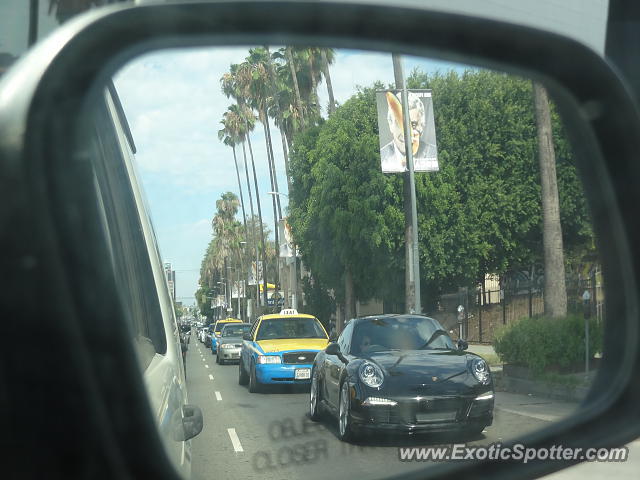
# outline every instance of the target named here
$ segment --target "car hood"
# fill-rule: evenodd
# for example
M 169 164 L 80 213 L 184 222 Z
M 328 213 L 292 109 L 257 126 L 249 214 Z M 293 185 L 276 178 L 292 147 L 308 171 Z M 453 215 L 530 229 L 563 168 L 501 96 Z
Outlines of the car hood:
M 257 342 L 260 348 L 266 353 L 301 350 L 324 350 L 328 344 L 328 339 L 306 339 L 284 339 L 262 340 Z
M 453 350 L 449 351 L 439 350 L 424 350 L 422 351 L 391 351 L 371 353 L 365 357 L 371 359 L 382 367 L 390 378 L 405 384 L 420 385 L 433 384 L 447 381 L 455 377 L 462 377 L 468 373 L 467 364 L 467 353 Z
M 229 343 L 232 344 L 242 344 L 243 339 L 241 338 L 243 337 L 237 337 L 233 336 L 235 337 L 220 337 L 216 340 L 221 344 Z

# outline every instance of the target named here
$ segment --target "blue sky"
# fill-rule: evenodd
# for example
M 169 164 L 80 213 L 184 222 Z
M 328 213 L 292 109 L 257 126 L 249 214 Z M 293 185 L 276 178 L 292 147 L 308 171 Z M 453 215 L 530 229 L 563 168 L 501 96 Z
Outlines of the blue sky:
M 226 191 L 238 192 L 232 150 L 221 143 L 217 137 L 223 113 L 232 102 L 221 93 L 219 80 L 232 63 L 239 63 L 246 57 L 248 48 L 198 48 L 161 51 L 143 56 L 125 66 L 114 79 L 129 122 L 137 148 L 136 162 L 151 213 L 163 260 L 171 263 L 176 271 L 177 298 L 191 305 L 198 284 L 199 268 L 212 233 L 211 220 L 215 210 L 215 201 Z M 358 86 L 369 86 L 378 80 L 386 84 L 393 83 L 392 63 L 390 54 L 353 51 L 336 51 L 336 63 L 330 69 L 336 101 L 343 103 L 356 92 Z M 252 139 L 264 219 L 273 231 L 273 217 L 270 197 L 266 192 L 271 191 L 261 123 L 257 123 Z M 427 72 L 450 70 L 455 65 L 422 59 L 408 58 L 403 62 L 406 76 L 416 66 Z M 280 191 L 287 193 L 284 165 L 279 131 L 272 124 L 272 135 Z M 320 103 L 325 107 L 328 103 L 325 82 L 319 86 Z M 239 166 L 243 172 L 242 154 L 238 150 Z M 247 193 L 243 182 L 243 192 L 249 213 Z M 281 196 L 285 215 L 287 199 Z

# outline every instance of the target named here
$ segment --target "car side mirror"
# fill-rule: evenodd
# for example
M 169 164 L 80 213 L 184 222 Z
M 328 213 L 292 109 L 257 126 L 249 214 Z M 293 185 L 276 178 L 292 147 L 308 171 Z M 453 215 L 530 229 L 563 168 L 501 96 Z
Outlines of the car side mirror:
M 458 351 L 459 350 L 467 350 L 468 348 L 468 342 L 462 339 L 458 339 L 457 344 Z
M 201 409 L 195 405 L 186 404 L 181 409 L 174 412 L 172 420 L 173 437 L 175 441 L 186 441 L 198 435 L 203 430 L 203 415 Z
M 251 341 L 252 340 L 251 335 L 250 333 L 244 333 L 242 337 L 243 340 Z
M 337 343 L 333 342 L 327 346 L 325 350 L 326 354 L 330 355 L 334 355 L 338 356 L 341 355 L 341 351 L 339 346 Z

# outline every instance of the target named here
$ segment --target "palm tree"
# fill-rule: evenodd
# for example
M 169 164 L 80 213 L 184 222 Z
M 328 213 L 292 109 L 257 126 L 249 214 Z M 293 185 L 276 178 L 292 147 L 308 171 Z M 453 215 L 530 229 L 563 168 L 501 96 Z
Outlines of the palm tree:
M 294 86 L 295 99 L 299 114 L 300 122 L 301 127 L 304 128 L 304 119 L 302 103 L 295 65 L 295 62 L 293 56 L 292 48 L 293 47 L 289 46 L 284 49 L 285 51 L 287 62 L 291 77 L 293 86 Z
M 268 113 L 268 107 L 273 96 L 273 84 L 270 73 L 270 59 L 268 51 L 263 48 L 249 49 L 249 55 L 244 63 L 239 66 L 237 74 L 238 82 L 244 97 L 258 112 L 258 117 L 264 128 L 267 154 L 272 192 L 278 192 L 277 175 L 270 131 L 270 125 Z M 274 213 L 274 235 L 278 245 L 278 222 L 282 215 L 279 195 L 272 195 L 272 201 Z
M 226 145 L 232 147 L 235 168 L 239 190 L 240 200 L 240 204 L 242 209 L 245 234 L 245 238 L 248 238 L 245 207 L 237 159 L 236 152 L 236 143 L 239 141 L 241 125 L 234 111 L 230 107 L 228 111 L 223 114 L 223 120 L 220 122 L 224 127 L 218 131 L 218 138 Z
M 261 204 L 250 133 L 253 129 L 255 124 L 255 118 L 251 110 L 247 105 L 246 90 L 246 85 L 241 84 L 239 80 L 239 75 L 240 65 L 236 64 L 231 64 L 229 72 L 225 73 L 221 79 L 222 90 L 225 95 L 236 100 L 238 116 L 244 121 L 244 128 L 239 132 L 242 139 L 246 181 L 249 193 L 252 218 L 254 215 L 246 153 L 244 141 L 248 144 L 251 161 L 254 184 L 259 221 L 261 225 L 263 224 Z M 262 260 L 263 267 L 266 265 L 266 248 L 264 230 L 260 229 Z M 265 306 L 267 302 L 267 281 L 266 274 L 263 274 L 263 299 Z M 256 269 L 258 264 L 259 253 L 258 252 L 257 241 L 254 241 L 256 252 Z M 260 296 L 259 289 L 257 287 L 256 298 L 256 302 Z M 256 239 L 255 232 L 252 225 L 252 232 L 254 240 Z M 266 268 L 263 268 L 263 272 L 266 272 Z M 260 280 L 256 277 L 256 281 Z
M 329 69 L 329 65 L 333 64 L 335 60 L 334 53 L 334 49 L 324 48 L 320 48 L 321 58 L 321 64 L 322 72 L 324 76 L 327 87 L 328 95 L 329 99 L 328 112 L 329 116 L 335 112 L 336 107 L 333 89 Z

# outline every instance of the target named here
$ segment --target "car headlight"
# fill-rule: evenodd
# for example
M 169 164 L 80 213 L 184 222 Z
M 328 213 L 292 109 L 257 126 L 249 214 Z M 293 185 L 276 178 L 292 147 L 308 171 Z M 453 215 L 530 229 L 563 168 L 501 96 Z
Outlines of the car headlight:
M 490 380 L 490 375 L 489 368 L 487 364 L 484 360 L 479 358 L 474 358 L 471 363 L 471 371 L 474 376 L 481 384 L 485 385 L 489 384 Z
M 277 364 L 281 363 L 281 359 L 280 356 L 274 355 L 259 355 L 257 361 L 258 364 Z
M 371 362 L 366 361 L 360 366 L 359 371 L 359 376 L 362 382 L 366 385 L 373 388 L 379 388 L 382 384 L 384 380 L 384 374 L 379 366 Z

